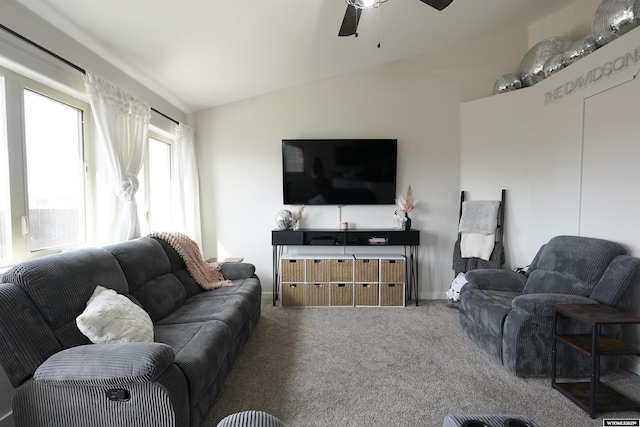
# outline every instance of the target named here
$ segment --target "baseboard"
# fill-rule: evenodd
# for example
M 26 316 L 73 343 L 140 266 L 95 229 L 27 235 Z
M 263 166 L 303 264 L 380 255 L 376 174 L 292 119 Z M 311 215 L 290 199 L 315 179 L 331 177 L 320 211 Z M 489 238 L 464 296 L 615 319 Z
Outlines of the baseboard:
M 640 376 L 640 358 L 635 356 L 624 356 L 621 358 L 620 365 L 621 367 Z
M 10 412 L 0 417 L 0 427 L 15 427 L 15 425 L 13 419 L 12 412 Z

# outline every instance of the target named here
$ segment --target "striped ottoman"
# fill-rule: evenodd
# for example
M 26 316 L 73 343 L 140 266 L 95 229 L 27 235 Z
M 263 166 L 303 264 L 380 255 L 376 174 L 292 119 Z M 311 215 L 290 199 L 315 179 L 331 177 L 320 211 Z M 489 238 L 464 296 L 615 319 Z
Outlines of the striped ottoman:
M 534 422 L 527 417 L 520 415 L 505 414 L 497 415 L 482 415 L 472 414 L 470 415 L 449 415 L 444 418 L 443 427 L 538 427 Z
M 229 415 L 220 421 L 217 425 L 217 427 L 287 427 L 279 419 L 265 412 L 253 410 L 249 410 Z

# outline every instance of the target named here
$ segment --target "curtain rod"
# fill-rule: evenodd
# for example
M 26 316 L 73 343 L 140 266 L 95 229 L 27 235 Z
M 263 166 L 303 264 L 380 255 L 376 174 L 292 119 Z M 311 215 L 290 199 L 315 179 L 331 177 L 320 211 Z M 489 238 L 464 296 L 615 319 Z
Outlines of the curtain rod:
M 63 57 L 59 55 L 39 44 L 33 41 L 0 23 L 0 28 L 23 41 L 40 50 L 44 52 L 67 65 L 72 68 L 82 73 L 82 74 L 86 74 L 86 70 Z M 152 111 L 162 116 L 178 125 L 180 124 L 180 122 L 152 107 L 151 108 Z

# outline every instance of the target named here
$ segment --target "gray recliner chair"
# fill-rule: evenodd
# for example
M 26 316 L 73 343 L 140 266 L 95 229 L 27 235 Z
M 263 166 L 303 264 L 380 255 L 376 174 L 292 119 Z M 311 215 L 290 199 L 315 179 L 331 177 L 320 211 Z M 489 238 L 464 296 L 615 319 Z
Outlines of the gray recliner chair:
M 525 274 L 503 269 L 485 269 L 469 271 L 465 276 L 467 280 L 460 293 L 459 318 L 461 327 L 472 340 L 515 375 L 521 377 L 551 377 L 553 310 L 554 304 L 602 304 L 626 311 L 640 280 L 640 258 L 629 256 L 623 246 L 607 240 L 574 236 L 557 236 L 541 247 Z M 590 362 L 587 356 L 558 344 L 557 377 L 578 378 L 590 376 Z M 558 325 L 558 333 L 590 333 L 590 326 L 562 318 Z M 601 372 L 618 368 L 619 357 L 602 357 Z M 622 330 L 618 324 L 602 330 L 609 335 L 619 338 Z

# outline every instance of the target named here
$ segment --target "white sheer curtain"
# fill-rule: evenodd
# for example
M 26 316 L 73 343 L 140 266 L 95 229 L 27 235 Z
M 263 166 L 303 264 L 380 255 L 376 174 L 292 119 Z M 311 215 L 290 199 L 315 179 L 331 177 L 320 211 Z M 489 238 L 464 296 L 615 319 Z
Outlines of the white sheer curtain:
M 128 240 L 140 236 L 140 225 L 137 213 L 136 194 L 139 185 L 137 177 L 141 168 L 147 143 L 150 118 L 150 106 L 134 96 L 125 92 L 111 83 L 88 71 L 85 75 L 85 84 L 92 108 L 92 113 L 95 121 L 109 161 L 111 174 L 113 180 L 112 187 L 119 200 L 118 213 L 118 220 L 110 234 L 116 241 Z
M 173 204 L 172 221 L 176 230 L 188 236 L 198 243 L 202 249 L 198 170 L 195 149 L 195 129 L 180 123 L 176 128 L 176 139 L 173 145 Z

